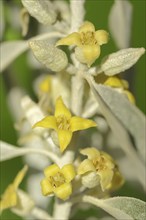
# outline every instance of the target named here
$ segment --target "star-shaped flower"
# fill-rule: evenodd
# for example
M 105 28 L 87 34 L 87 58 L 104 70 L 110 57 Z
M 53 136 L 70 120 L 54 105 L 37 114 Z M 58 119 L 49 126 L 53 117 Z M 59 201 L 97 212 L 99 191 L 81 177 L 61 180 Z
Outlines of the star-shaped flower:
M 86 64 L 90 67 L 100 55 L 100 46 L 107 43 L 108 41 L 108 34 L 105 30 L 101 30 L 95 31 L 95 29 L 94 25 L 90 22 L 86 21 L 79 29 L 79 32 L 76 32 L 72 33 L 66 37 L 59 40 L 56 44 L 56 46 L 63 45 L 73 45 L 77 46 L 75 50 L 75 53 L 77 58 L 81 63 L 85 63 Z
M 67 164 L 65 165 L 60 169 L 58 165 L 54 164 L 52 165 L 47 167 L 44 171 L 45 178 L 41 181 L 42 194 L 45 196 L 49 195 L 53 193 L 59 198 L 63 200 L 66 200 L 72 193 L 72 188 L 71 181 L 74 179 L 75 175 L 75 170 L 72 164 Z
M 67 107 L 65 105 L 61 97 L 60 97 L 56 100 L 55 115 L 53 116 L 48 116 L 44 118 L 40 121 L 36 123 L 33 127 L 40 127 L 54 129 L 58 134 L 58 136 L 60 147 L 61 152 L 63 152 L 66 148 L 70 142 L 72 137 L 73 132 L 80 130 L 83 130 L 88 128 L 97 126 L 95 122 L 91 120 L 86 119 L 76 116 L 74 116 L 72 117 L 71 113 Z
M 18 187 L 22 181 L 27 171 L 27 166 L 25 166 L 17 175 L 14 180 L 12 184 L 9 185 L 2 196 L 2 199 L 0 201 L 0 212 L 1 212 L 5 209 L 9 208 L 16 207 L 18 202 L 18 198 L 17 191 Z
M 106 191 L 104 190 L 109 189 L 111 190 L 119 188 L 123 183 L 123 178 L 119 171 L 117 166 L 111 156 L 106 153 L 102 151 L 99 151 L 95 148 L 86 148 L 82 150 L 81 149 L 81 154 L 85 155 L 89 158 L 87 159 L 86 159 L 79 165 L 78 170 L 78 174 L 82 176 L 82 182 L 86 187 L 91 188 L 92 188 L 99 185 L 101 186 L 102 191 Z

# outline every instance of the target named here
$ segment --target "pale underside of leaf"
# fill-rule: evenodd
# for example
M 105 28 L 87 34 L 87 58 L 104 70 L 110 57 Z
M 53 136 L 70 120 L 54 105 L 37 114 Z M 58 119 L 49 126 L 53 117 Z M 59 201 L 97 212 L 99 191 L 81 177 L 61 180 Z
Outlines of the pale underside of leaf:
M 142 160 L 145 162 L 146 162 L 146 152 L 145 143 L 146 145 L 145 138 L 145 130 L 146 120 L 145 116 L 135 105 L 131 104 L 127 98 L 122 94 L 121 94 L 114 89 L 103 85 L 98 85 L 98 91 L 101 96 L 108 106 L 119 120 L 120 120 L 128 131 L 132 136 L 135 144 L 140 155 Z
M 132 163 L 136 173 L 137 179 L 140 181 L 144 188 L 145 188 L 145 177 L 144 179 L 145 173 L 145 167 L 143 163 L 140 159 L 135 149 L 134 148 L 128 132 L 127 131 L 127 130 L 121 121 L 117 117 L 114 112 L 114 108 L 113 111 L 108 104 L 108 103 L 105 97 L 104 98 L 104 93 L 101 93 L 101 88 L 102 86 L 97 85 L 94 81 L 93 79 L 89 78 L 87 80 L 89 83 L 92 91 L 99 105 L 100 109 L 104 116 L 115 137 L 118 141 L 119 145 L 123 150 L 126 154 L 128 158 Z M 120 99 L 119 97 L 117 104 L 118 104 Z
M 1 155 L 0 160 L 1 162 L 7 160 L 17 157 L 22 156 L 28 154 L 38 154 L 43 155 L 47 157 L 56 163 L 60 162 L 59 161 L 59 158 L 53 153 L 46 150 L 31 148 L 23 148 L 17 147 L 2 141 L 0 141 L 0 149 Z
M 89 196 L 83 196 L 83 201 L 86 202 L 93 204 L 96 206 L 101 208 L 114 217 L 118 220 L 136 220 L 144 220 L 146 216 L 146 211 L 145 213 L 146 205 L 144 201 L 134 198 L 130 197 L 115 197 L 107 199 L 99 199 Z
M 138 60 L 145 52 L 145 49 L 143 48 L 126 48 L 128 49 L 124 49 L 120 50 L 117 52 L 110 54 L 104 58 L 103 59 L 101 63 L 100 69 L 99 72 L 103 72 L 108 76 L 112 76 L 120 73 L 128 69 L 134 65 Z
M 0 51 L 1 55 L 1 59 L 0 72 L 2 72 L 12 61 L 22 53 L 27 50 L 28 46 L 28 45 L 27 41 L 23 41 L 19 40 L 21 41 L 16 41 L 12 42 L 14 41 L 3 42 L 1 45 Z
M 111 31 L 111 33 L 117 45 L 120 49 L 129 47 L 130 42 L 131 28 L 132 9 L 132 5 L 129 1 L 125 0 L 123 1 L 119 0 L 115 0 L 110 12 L 109 17 L 109 27 Z

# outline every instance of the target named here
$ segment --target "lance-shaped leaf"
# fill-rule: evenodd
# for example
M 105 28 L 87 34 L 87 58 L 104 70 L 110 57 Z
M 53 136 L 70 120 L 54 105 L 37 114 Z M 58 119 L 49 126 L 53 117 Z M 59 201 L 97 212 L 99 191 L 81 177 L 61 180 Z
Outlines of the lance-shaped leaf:
M 103 85 L 97 85 L 93 79 L 89 77 L 88 77 L 86 78 L 90 85 L 92 91 L 99 105 L 101 111 L 107 121 L 107 122 L 120 146 L 123 150 L 127 156 L 128 158 L 132 163 L 138 180 L 140 181 L 144 188 L 145 188 L 145 178 L 144 180 L 145 172 L 145 167 L 143 163 L 140 159 L 135 149 L 134 148 L 132 141 L 128 132 L 123 123 L 123 118 L 121 122 L 117 116 L 117 115 L 120 115 L 122 110 L 127 112 L 127 109 L 124 109 L 122 105 L 121 109 L 122 108 L 115 116 L 115 110 L 111 109 L 112 103 L 113 105 L 112 99 L 114 99 L 113 94 L 111 96 L 110 91 L 109 89 L 104 88 L 104 93 L 102 89 Z M 119 105 L 122 94 L 121 93 L 121 97 L 119 93 L 117 104 L 118 105 Z M 111 98 L 110 97 L 110 102 L 108 102 L 109 94 L 110 94 Z
M 47 0 L 21 0 L 23 5 L 27 9 L 31 16 L 33 16 L 35 18 L 41 23 L 45 25 L 49 25 L 54 23 L 56 20 L 57 15 L 53 5 L 49 0 L 45 1 Z
M 143 48 L 129 48 L 127 49 L 123 49 L 117 52 L 111 54 L 105 57 L 102 61 L 100 68 L 100 72 L 104 72 L 106 74 L 104 75 L 112 76 L 120 73 L 128 69 L 134 65 L 138 60 L 145 52 L 145 49 Z
M 125 127 L 129 132 L 133 138 L 135 144 L 140 155 L 144 162 L 145 159 L 146 161 L 145 154 L 146 150 L 145 145 L 145 132 L 146 119 L 144 114 L 134 105 L 129 102 L 125 95 L 122 94 L 116 91 L 115 90 L 115 89 L 102 85 L 98 85 L 98 91 L 101 96 L 108 106 L 112 111 L 117 118 L 122 122 Z
M 28 154 L 38 154 L 43 155 L 49 158 L 56 163 L 58 163 L 59 160 L 57 156 L 53 153 L 46 150 L 31 148 L 23 148 L 17 147 L 2 141 L 0 141 L 0 150 L 1 154 L 0 159 L 1 162 L 7 160 L 20 156 L 22 156 Z
M 131 26 L 132 10 L 132 4 L 127 0 L 122 1 L 120 0 L 115 0 L 110 12 L 109 17 L 109 27 L 111 31 L 111 33 L 117 45 L 120 49 L 129 47 L 131 30 Z
M 83 196 L 83 201 L 94 205 L 101 208 L 108 213 L 114 217 L 118 220 L 140 220 L 144 220 L 146 217 L 146 203 L 141 200 L 135 198 L 129 197 L 115 197 L 107 199 L 99 199 L 89 196 Z
M 61 50 L 55 47 L 54 45 L 50 44 L 49 43 L 49 42 L 45 40 L 44 41 L 38 40 L 39 41 L 34 40 L 36 41 L 30 41 L 29 43 L 30 47 L 32 50 L 37 60 L 48 68 L 52 70 L 53 71 L 57 71 L 55 72 L 61 71 L 67 66 L 68 62 L 68 60 L 66 54 Z
M 17 57 L 22 53 L 28 49 L 28 45 L 27 41 L 7 41 L 9 42 L 5 42 L 1 43 L 0 52 L 1 56 L 1 60 L 0 71 L 1 72 Z

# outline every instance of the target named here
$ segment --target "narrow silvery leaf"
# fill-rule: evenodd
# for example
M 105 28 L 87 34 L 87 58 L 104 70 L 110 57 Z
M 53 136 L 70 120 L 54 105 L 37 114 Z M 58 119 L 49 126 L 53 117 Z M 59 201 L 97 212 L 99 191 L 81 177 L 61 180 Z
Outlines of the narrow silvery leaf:
M 2 141 L 0 141 L 0 153 L 1 151 L 0 161 L 3 161 L 11 159 L 16 157 L 21 156 L 28 154 L 38 154 L 43 155 L 49 158 L 56 163 L 58 163 L 58 158 L 55 154 L 50 152 L 46 150 L 31 148 L 23 148 L 17 147 Z
M 92 91 L 99 105 L 101 111 L 113 133 L 120 146 L 123 150 L 127 156 L 128 158 L 132 163 L 136 173 L 137 179 L 140 181 L 144 188 L 145 188 L 145 178 L 144 180 L 145 172 L 145 167 L 144 165 L 138 156 L 136 150 L 135 150 L 128 132 L 127 131 L 127 130 L 121 121 L 115 116 L 115 111 L 110 108 L 112 104 L 111 103 L 108 105 L 107 101 L 103 94 L 101 94 L 101 86 L 97 85 L 94 81 L 93 79 L 88 77 L 87 80 L 89 83 Z M 105 90 L 106 92 L 104 93 L 107 93 L 107 90 Z M 118 105 L 119 101 L 119 99 L 117 103 Z
M 90 203 L 96 206 L 101 208 L 108 213 L 114 217 L 118 220 L 136 220 L 144 220 L 146 216 L 145 210 L 146 204 L 146 203 L 141 200 L 135 198 L 129 197 L 115 197 L 107 199 L 99 199 L 89 196 L 83 196 L 83 201 L 86 202 Z
M 102 62 L 100 68 L 101 68 L 101 72 L 103 72 L 106 74 L 104 75 L 112 76 L 120 73 L 128 69 L 134 65 L 138 60 L 145 52 L 145 49 L 143 48 L 129 48 L 127 49 L 123 49 L 117 52 L 111 54 L 105 57 Z
M 1 57 L 1 59 L 0 72 L 4 71 L 7 66 L 17 57 L 22 53 L 28 49 L 28 43 L 25 41 L 7 41 L 9 42 L 5 42 L 1 43 L 0 51 Z
M 120 49 L 129 47 L 130 42 L 131 28 L 132 8 L 132 4 L 127 0 L 122 1 L 120 0 L 115 0 L 110 12 L 109 17 L 109 27 L 112 35 L 117 45 Z
M 55 46 L 51 44 L 50 45 L 48 41 L 44 40 L 44 41 L 39 40 L 37 41 L 30 41 L 29 43 L 30 47 L 32 50 L 37 60 L 48 68 L 52 70 L 53 71 L 61 71 L 67 66 L 68 62 L 68 60 L 66 54 L 61 50 L 55 47 Z
M 54 8 L 53 4 L 49 1 L 43 0 L 21 0 L 23 5 L 27 9 L 31 16 L 33 16 L 35 18 L 41 23 L 45 25 L 49 25 L 54 23 L 56 20 L 57 15 L 54 9 Z
M 145 155 L 145 150 L 146 152 L 145 145 L 145 132 L 146 119 L 144 114 L 134 105 L 130 103 L 126 97 L 122 94 L 116 91 L 115 90 L 115 89 L 102 85 L 98 85 L 98 91 L 101 96 L 108 106 L 119 120 L 122 122 L 125 127 L 129 132 L 132 135 L 134 142 L 141 157 L 141 159 L 146 160 Z

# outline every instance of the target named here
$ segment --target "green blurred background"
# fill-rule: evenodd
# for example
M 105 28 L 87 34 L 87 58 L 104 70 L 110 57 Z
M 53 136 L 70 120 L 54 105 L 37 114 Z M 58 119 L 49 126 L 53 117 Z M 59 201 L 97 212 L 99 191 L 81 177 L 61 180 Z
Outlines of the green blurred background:
M 12 144 L 17 144 L 17 136 L 14 127 L 14 122 L 12 117 L 11 112 L 7 104 L 7 95 L 9 90 L 13 85 L 11 81 L 15 84 L 25 89 L 30 96 L 33 97 L 32 82 L 38 74 L 33 71 L 27 64 L 26 53 L 24 53 L 11 65 L 7 69 L 0 77 L 0 107 L 1 105 L 0 114 L 0 129 L 1 139 Z M 146 17 L 146 0 L 129 0 L 132 4 L 133 8 L 132 30 L 131 39 L 131 47 L 145 47 L 146 31 L 146 23 L 145 25 Z M 113 0 L 86 0 L 86 20 L 89 20 L 95 24 L 96 29 L 102 29 L 109 30 L 108 25 L 108 15 L 111 7 L 113 3 Z M 146 78 L 145 74 L 146 70 L 145 56 L 142 56 L 134 67 L 135 74 L 130 77 L 131 84 L 131 88 L 136 98 L 137 105 L 145 114 L 146 110 L 146 93 L 145 86 Z M 5 31 L 3 40 L 11 40 L 22 39 L 21 35 L 21 31 L 11 26 L 11 17 L 10 19 L 11 8 L 15 6 L 21 8 L 22 6 L 20 0 L 4 0 Z M 1 194 L 9 183 L 12 181 L 18 171 L 22 168 L 23 164 L 21 158 L 17 158 L 12 160 L 1 163 L 0 170 L 1 168 L 1 177 L 0 181 L 1 189 Z M 124 188 L 119 193 L 120 195 L 133 196 L 139 198 L 144 199 L 144 195 L 143 195 L 141 190 L 133 188 L 130 185 L 126 184 Z M 101 57 L 98 62 L 103 58 L 103 56 L 118 50 L 111 37 L 110 42 L 104 47 L 102 51 Z M 3 213 L 1 219 L 5 220 L 14 219 L 20 219 L 8 210 Z M 37 21 L 31 18 L 31 26 L 33 23 L 33 30 L 30 25 L 29 35 L 35 35 L 37 27 Z M 85 213 L 80 212 L 74 218 L 74 220 L 78 220 L 83 219 L 90 213 L 85 212 Z M 24 187 L 25 183 L 23 183 L 22 188 Z M 96 214 L 96 210 L 92 210 Z

